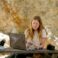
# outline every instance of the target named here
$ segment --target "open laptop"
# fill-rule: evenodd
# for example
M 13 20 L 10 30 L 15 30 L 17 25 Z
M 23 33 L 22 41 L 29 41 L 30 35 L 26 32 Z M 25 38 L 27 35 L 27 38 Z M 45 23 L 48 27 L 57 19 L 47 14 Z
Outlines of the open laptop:
M 12 33 L 8 35 L 10 36 L 10 42 L 11 48 L 22 50 L 26 50 L 26 46 L 25 42 L 26 44 L 25 39 L 25 35 L 23 33 L 17 34 Z

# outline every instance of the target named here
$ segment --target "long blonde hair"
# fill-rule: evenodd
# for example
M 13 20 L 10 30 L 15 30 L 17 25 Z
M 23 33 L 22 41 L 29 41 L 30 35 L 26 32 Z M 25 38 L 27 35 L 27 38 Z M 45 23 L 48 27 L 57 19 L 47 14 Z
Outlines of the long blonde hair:
M 44 29 L 41 18 L 39 17 L 41 16 L 35 16 L 31 22 L 31 24 L 33 20 L 37 20 L 39 23 L 39 27 L 37 31 L 38 31 L 38 34 L 41 39 L 42 35 L 42 30 Z M 34 28 L 33 30 L 32 26 L 30 26 L 27 31 L 28 32 L 28 36 L 26 37 L 31 37 L 32 40 L 33 38 L 34 32 Z

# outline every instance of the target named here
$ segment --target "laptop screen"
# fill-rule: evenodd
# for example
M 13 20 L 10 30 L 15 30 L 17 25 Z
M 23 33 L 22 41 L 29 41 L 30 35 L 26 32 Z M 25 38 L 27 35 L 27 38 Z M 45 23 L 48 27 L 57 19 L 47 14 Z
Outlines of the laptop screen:
M 25 39 L 25 35 L 23 33 L 17 34 L 12 33 L 8 35 L 10 35 L 10 44 L 11 48 L 23 50 L 27 49 L 26 48 L 25 42 L 26 44 Z

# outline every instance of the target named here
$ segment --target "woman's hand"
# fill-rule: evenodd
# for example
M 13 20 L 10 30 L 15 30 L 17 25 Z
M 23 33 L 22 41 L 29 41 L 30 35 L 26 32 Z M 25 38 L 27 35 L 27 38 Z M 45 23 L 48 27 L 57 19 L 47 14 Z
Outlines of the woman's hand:
M 32 43 L 31 39 L 29 39 L 26 41 L 26 45 L 27 49 L 34 44 Z
M 46 49 L 45 45 L 46 45 L 45 41 L 46 43 L 46 39 L 42 39 L 41 44 L 40 42 L 40 47 L 43 47 L 41 48 Z

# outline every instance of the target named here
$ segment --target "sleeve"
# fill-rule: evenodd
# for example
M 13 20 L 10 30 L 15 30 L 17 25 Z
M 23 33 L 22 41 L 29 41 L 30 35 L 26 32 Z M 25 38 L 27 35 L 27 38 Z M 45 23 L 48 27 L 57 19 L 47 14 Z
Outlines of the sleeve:
M 42 38 L 47 38 L 47 34 L 45 30 L 42 30 Z

